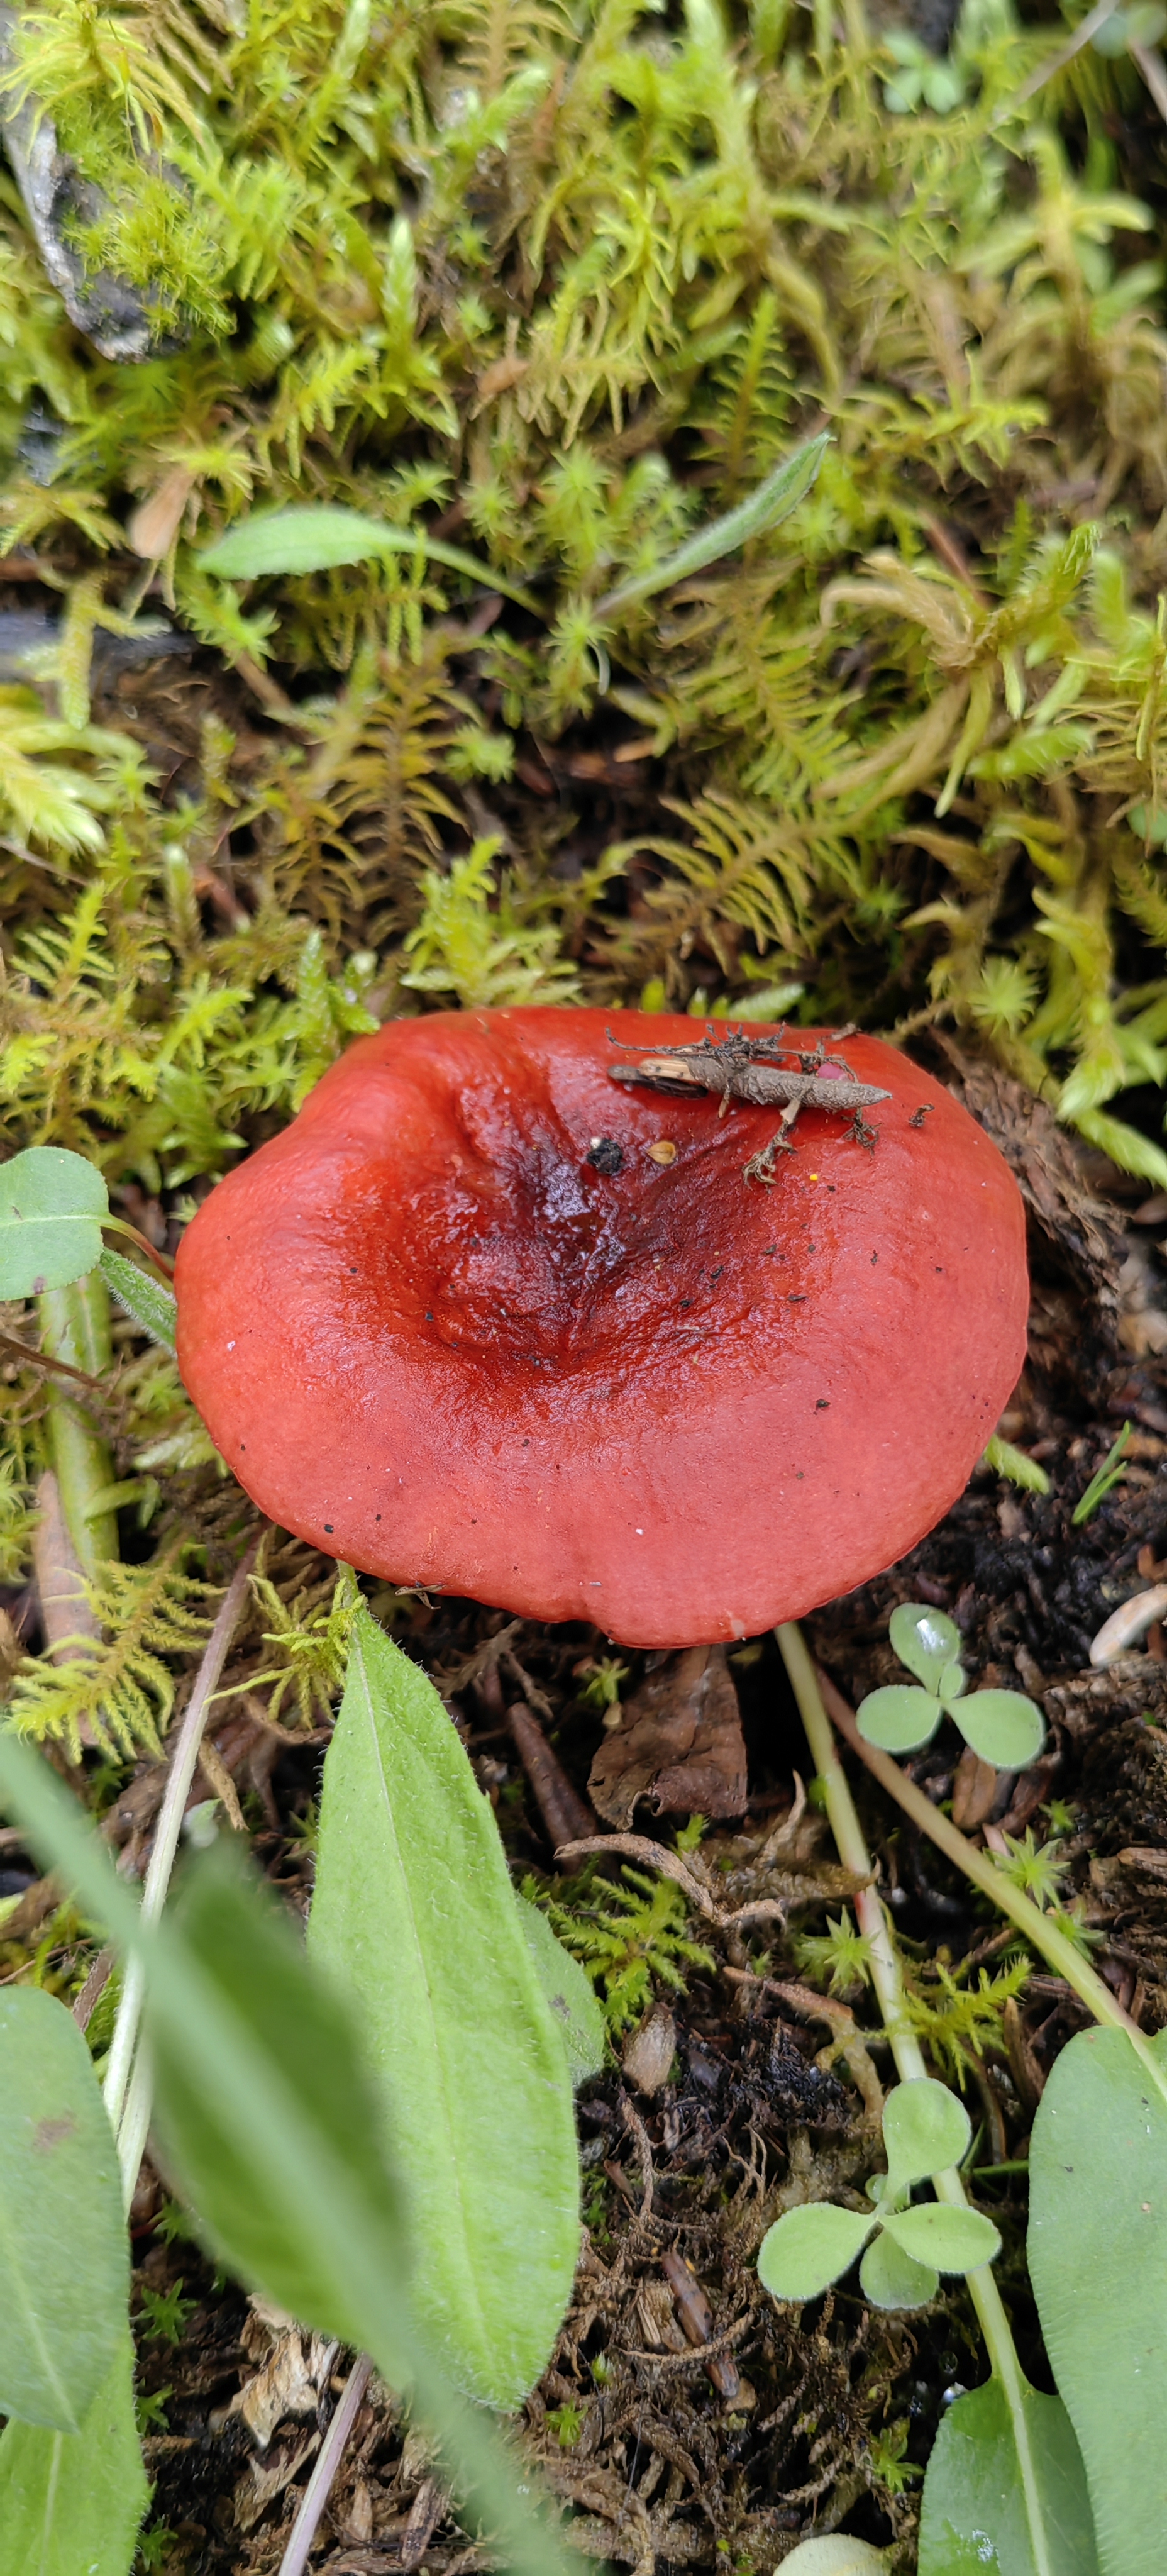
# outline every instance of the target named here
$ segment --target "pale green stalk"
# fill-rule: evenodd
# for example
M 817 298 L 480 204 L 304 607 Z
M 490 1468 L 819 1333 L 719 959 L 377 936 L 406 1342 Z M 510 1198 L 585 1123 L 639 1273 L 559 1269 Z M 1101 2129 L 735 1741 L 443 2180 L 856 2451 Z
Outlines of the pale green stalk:
M 175 1741 L 143 1890 L 141 1922 L 151 1926 L 160 1919 L 167 1894 L 188 1795 L 195 1771 L 208 1712 L 242 1608 L 259 1543 L 257 1539 L 242 1558 L 225 1595 L 201 1661 L 192 1694 Z M 117 2140 L 127 2209 L 135 2189 L 151 2114 L 151 2082 L 145 2059 L 135 2053 L 145 1993 L 145 1969 L 141 1952 L 134 1950 L 127 1967 L 107 2063 L 103 2097 Z
M 56 1475 L 64 1521 L 79 1565 L 86 1576 L 95 1579 L 103 1564 L 119 1556 L 116 1514 L 108 1510 L 93 1511 L 95 1498 L 114 1483 L 111 1453 L 84 1408 L 57 1383 L 48 1388 L 45 1419 L 50 1464 Z M 41 1345 L 45 1355 L 99 1377 L 110 1367 L 112 1355 L 108 1290 L 100 1271 L 96 1268 L 72 1285 L 44 1292 L 37 1300 Z
M 815 1668 L 797 1623 L 784 1623 L 775 1632 L 795 1695 L 840 1860 L 856 1876 L 872 1880 L 872 1864 L 823 1700 Z M 965 2275 L 994 2375 L 1002 2388 L 1010 2416 L 1036 2576 L 1056 2576 L 1046 2544 L 1045 2527 L 1024 2405 L 1025 2384 L 1007 2314 L 988 2266 Z M 873 1884 L 857 1889 L 854 1900 L 859 1925 L 869 1944 L 872 1981 L 901 2081 L 926 2078 L 928 2071 L 919 2043 L 908 2021 L 899 1963 L 886 1914 Z M 931 2177 L 937 2199 L 953 2206 L 967 2206 L 967 2195 L 956 2167 Z

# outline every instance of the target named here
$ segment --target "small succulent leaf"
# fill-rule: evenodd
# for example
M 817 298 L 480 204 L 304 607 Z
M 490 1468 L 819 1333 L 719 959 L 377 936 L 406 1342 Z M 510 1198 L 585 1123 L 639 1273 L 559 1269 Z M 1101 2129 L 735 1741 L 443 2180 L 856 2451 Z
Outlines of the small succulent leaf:
M 0 2576 L 128 2576 L 136 2555 L 138 2532 L 150 2499 L 136 2426 L 134 2398 L 134 2347 L 127 2323 L 123 2323 L 117 2346 L 76 2433 L 67 2434 L 12 2419 L 0 2440 Z
M 573 2087 L 600 2071 L 604 2058 L 605 2022 L 595 1991 L 582 1966 L 558 1939 L 541 1909 L 523 1896 L 516 1897 L 521 1927 L 529 1948 L 536 1973 L 563 2040 Z
M 995 2378 L 958 2399 L 942 2413 L 923 2488 L 917 2576 L 973 2576 L 973 2571 L 992 2570 L 1000 2576 L 1099 2576 L 1099 2564 L 1082 2460 L 1061 2399 L 1038 2392 L 1022 2380 L 1018 2405 L 1033 2475 L 1024 2480 L 1018 2450 L 1018 2426 L 1000 2381 Z M 1118 2454 L 1114 2466 L 1131 2482 Z
M 858 1729 L 863 1738 L 889 1753 L 905 1753 L 919 1749 L 931 1740 L 943 1714 L 941 1702 L 928 1691 L 907 1685 L 890 1685 L 879 1688 L 865 1697 L 857 1710 Z
M 849 2211 L 830 2203 L 814 2203 L 787 2211 L 766 2233 L 758 2255 L 758 2273 L 763 2285 L 777 2300 L 800 2303 L 816 2297 L 853 2265 L 876 2224 L 871 2215 Z
M 848 2536 L 822 2535 L 802 2542 L 781 2562 L 785 2576 L 887 2576 L 893 2552 L 876 2548 L 863 2540 Z
M 962 1666 L 955 1661 L 945 1666 L 939 1677 L 937 1688 L 938 1695 L 946 1707 L 963 1695 L 967 1686 L 967 1676 Z
M 106 1248 L 101 1253 L 99 1266 L 109 1288 L 122 1306 L 156 1343 L 173 1354 L 176 1344 L 177 1300 L 164 1284 L 123 1255 Z
M 931 2202 L 886 2217 L 884 2225 L 899 2247 L 919 2263 L 928 2263 L 944 2273 L 966 2273 L 994 2260 L 1001 2247 L 1000 2235 L 990 2220 L 974 2210 Z
M 0 1167 L 0 1299 L 14 1300 L 72 1284 L 96 1265 L 102 1252 L 101 1224 L 108 1215 L 108 1193 L 103 1175 L 82 1156 L 59 1147 L 30 1147 Z
M 860 2267 L 860 2284 L 864 2297 L 874 2306 L 883 2310 L 915 2309 L 926 2305 L 939 2291 L 939 2275 L 932 2265 L 919 2263 L 901 2249 L 885 2227 L 881 2229 L 865 2251 Z
M 1074 2036 L 1055 2061 L 1036 2116 L 1031 2144 L 1028 2261 L 1046 2347 L 1084 2459 L 1104 2576 L 1161 2576 L 1166 2509 L 1162 2393 L 1167 2382 L 1167 2076 L 1167 2031 L 1149 2040 L 1150 2067 L 1121 2030 L 1094 2028 Z
M 905 1603 L 897 1606 L 889 1621 L 889 1638 L 896 1655 L 929 1691 L 935 1692 L 942 1673 L 948 1665 L 959 1658 L 962 1637 L 954 1622 L 943 1612 L 925 1604 Z
M 967 2149 L 971 2133 L 968 2116 L 957 2096 L 940 2082 L 928 2077 L 905 2080 L 888 2094 L 883 2113 L 883 2134 L 888 2163 L 888 2192 L 897 2195 L 911 2185 L 957 2164 Z
M 1017 1692 L 993 1689 L 975 1692 L 951 1715 L 973 1751 L 983 1760 L 1002 1770 L 1019 1770 L 1028 1766 L 1037 1758 L 1046 1737 L 1042 1715 L 1034 1702 Z
M 42 1989 L 24 1986 L 0 1992 L 0 2413 L 75 2437 L 105 2378 L 126 2327 L 130 2262 L 115 2143 L 87 2045 L 66 2006 Z

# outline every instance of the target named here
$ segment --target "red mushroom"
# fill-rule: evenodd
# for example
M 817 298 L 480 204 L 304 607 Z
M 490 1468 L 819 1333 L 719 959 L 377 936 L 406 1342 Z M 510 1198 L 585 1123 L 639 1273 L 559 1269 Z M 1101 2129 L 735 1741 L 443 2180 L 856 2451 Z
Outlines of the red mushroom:
M 662 1093 L 627 1080 L 635 1058 L 700 1039 L 692 1020 L 522 1007 L 397 1021 L 357 1043 L 323 1079 L 290 1127 L 217 1186 L 192 1223 L 177 1259 L 178 1349 L 183 1378 L 223 1455 L 265 1513 L 322 1550 L 393 1582 L 461 1594 L 541 1620 L 588 1619 L 621 1644 L 655 1646 L 737 1639 L 804 1612 L 891 1565 L 926 1534 L 959 1495 L 1015 1383 L 1024 1354 L 1027 1289 L 1021 1198 L 1001 1156 L 966 1112 L 904 1056 L 865 1036 L 845 1042 L 854 1079 L 884 1089 L 874 1137 L 833 1107 L 806 1107 L 767 1188 L 743 1173 L 775 1134 L 775 1108 L 721 1104 L 708 1088 Z

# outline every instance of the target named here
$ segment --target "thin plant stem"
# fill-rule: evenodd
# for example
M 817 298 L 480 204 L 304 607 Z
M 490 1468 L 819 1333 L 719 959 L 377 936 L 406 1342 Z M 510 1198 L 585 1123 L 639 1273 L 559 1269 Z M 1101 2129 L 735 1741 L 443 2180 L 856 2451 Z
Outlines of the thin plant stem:
M 922 1831 L 1019 1929 L 1057 1975 L 1067 1982 L 1099 2024 L 1125 2032 L 1155 2090 L 1167 2101 L 1167 2070 L 1159 2063 L 1144 2034 L 1074 1944 L 993 1861 L 941 1814 L 889 1756 L 860 1737 L 853 1712 L 826 1675 L 819 1675 L 822 1695 L 835 1725 L 878 1782 Z
M 114 1483 L 111 1452 L 85 1410 L 58 1385 L 52 1385 L 47 1396 L 46 1419 L 49 1461 L 56 1476 L 62 1514 L 76 1559 L 86 1577 L 95 1578 L 103 1564 L 119 1557 L 116 1513 L 94 1507 L 98 1497 Z M 40 1336 L 46 1357 L 99 1379 L 110 1367 L 112 1355 L 108 1290 L 96 1268 L 71 1285 L 41 1293 L 37 1301 Z
M 146 1925 L 158 1921 L 165 1903 L 189 1790 L 193 1779 L 210 1703 L 246 1598 L 247 1585 L 260 1543 L 254 1539 L 235 1571 L 217 1615 L 175 1743 L 143 1890 L 142 1919 Z M 145 1989 L 144 1965 L 136 1953 L 128 1965 L 116 2017 L 104 2087 L 105 2103 L 118 2140 L 126 2206 L 133 2196 L 149 2119 L 149 2083 L 130 2086 Z
M 355 2360 L 344 2390 L 336 2406 L 301 2501 L 279 2569 L 279 2576 L 303 2576 L 316 2538 L 318 2526 L 364 2396 L 373 2365 L 368 2355 Z
M 794 1692 L 840 1859 L 856 1876 L 872 1881 L 872 1863 L 826 1709 L 818 1675 L 797 1624 L 785 1622 L 775 1633 Z M 1045 2528 L 1024 2403 L 1026 2387 L 1007 2314 L 989 2267 L 967 2273 L 966 2285 L 980 2325 L 992 2371 L 1000 2385 L 1008 2407 L 1036 2576 L 1055 2576 L 1046 2543 Z M 901 2081 L 918 2080 L 928 2072 L 920 2045 L 909 2024 L 898 1957 L 885 1911 L 872 1883 L 857 1889 L 854 1900 L 859 1927 L 869 1942 L 872 1981 Z M 951 2206 L 968 2206 L 960 2173 L 952 2167 L 931 2177 L 937 2199 Z
M 997 112 L 993 123 L 1001 124 L 1066 68 L 1115 14 L 1121 0 L 1097 0 L 1097 4 L 1077 26 L 1072 35 L 1057 53 L 1042 63 Z

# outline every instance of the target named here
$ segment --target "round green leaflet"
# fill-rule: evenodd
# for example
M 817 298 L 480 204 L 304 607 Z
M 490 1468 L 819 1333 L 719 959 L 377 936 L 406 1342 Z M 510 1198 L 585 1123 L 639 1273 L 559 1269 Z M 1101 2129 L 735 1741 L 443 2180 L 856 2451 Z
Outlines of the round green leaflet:
M 919 2263 L 901 2250 L 886 2230 L 882 2230 L 866 2249 L 860 2267 L 860 2284 L 864 2297 L 874 2306 L 886 2311 L 918 2308 L 925 2305 L 936 2295 L 939 2288 L 939 2275 L 933 2266 Z
M 920 1749 L 932 1739 L 943 1713 L 942 1703 L 927 1690 L 906 1685 L 888 1685 L 874 1691 L 861 1701 L 857 1714 L 857 1725 L 864 1738 L 888 1753 L 905 1753 Z
M 1032 1763 L 1042 1748 L 1045 1732 L 1042 1716 L 1035 1703 L 1017 1691 L 991 1689 L 976 1692 L 952 1715 L 976 1755 L 1000 1769 L 1018 1770 Z
M 800 2303 L 816 2297 L 853 2264 L 876 2224 L 873 2213 L 852 2212 L 828 2203 L 814 2203 L 789 2210 L 767 2232 L 758 2255 L 758 2276 L 772 2296 L 788 2303 Z
M 889 1638 L 896 1655 L 929 1691 L 938 1692 L 942 1675 L 954 1661 L 958 1661 L 962 1642 L 960 1631 L 946 1614 L 925 1604 L 905 1603 L 897 1606 L 889 1621 Z
M 888 2164 L 886 2197 L 898 2197 L 915 2183 L 959 2163 L 968 2146 L 971 2132 L 967 2113 L 956 2095 L 933 2078 L 912 2078 L 896 2086 L 889 2094 L 884 2109 L 882 2125 Z
M 996 2258 L 1002 2241 L 992 2222 L 974 2210 L 933 2202 L 887 2216 L 882 2223 L 898 2247 L 918 2264 L 930 2264 L 942 2272 L 961 2273 L 976 2269 Z
M 97 1264 L 102 1252 L 101 1226 L 110 1212 L 104 1176 L 82 1156 L 59 1147 L 31 1147 L 0 1168 L 0 1299 L 16 1299 L 71 1285 Z

